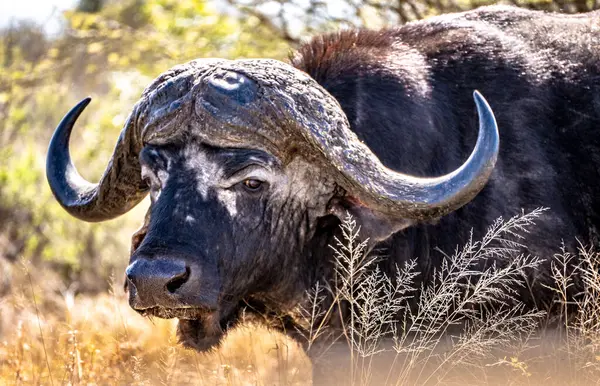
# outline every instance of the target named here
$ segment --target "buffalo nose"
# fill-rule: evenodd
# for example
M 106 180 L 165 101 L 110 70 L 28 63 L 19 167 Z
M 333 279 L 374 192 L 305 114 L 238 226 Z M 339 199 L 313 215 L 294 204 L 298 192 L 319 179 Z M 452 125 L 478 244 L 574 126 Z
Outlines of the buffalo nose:
M 140 309 L 157 306 L 172 307 L 179 305 L 178 296 L 191 274 L 190 268 L 183 261 L 171 259 L 155 259 L 139 258 L 127 267 L 126 272 L 127 278 L 134 288 L 130 289 L 134 291 L 134 308 Z

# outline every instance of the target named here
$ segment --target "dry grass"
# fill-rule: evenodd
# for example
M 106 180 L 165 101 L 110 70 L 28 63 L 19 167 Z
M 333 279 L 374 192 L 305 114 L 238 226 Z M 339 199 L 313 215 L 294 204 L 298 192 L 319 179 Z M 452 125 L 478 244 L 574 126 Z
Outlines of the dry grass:
M 13 268 L 13 292 L 0 300 L 0 330 L 2 338 L 0 349 L 0 385 L 172 385 L 203 384 L 219 385 L 308 384 L 311 376 L 309 361 L 297 344 L 283 336 L 256 326 L 241 327 L 232 332 L 218 351 L 210 354 L 199 354 L 181 347 L 175 341 L 175 321 L 143 318 L 130 309 L 122 289 L 113 294 L 74 297 L 67 291 L 61 294 L 55 293 L 56 285 L 48 278 L 49 274 L 30 275 L 22 266 Z
M 540 311 L 527 311 L 519 304 L 515 288 L 526 286 L 524 272 L 539 267 L 539 258 L 518 254 L 523 238 L 542 211 L 535 211 L 492 224 L 483 240 L 470 242 L 450 256 L 427 286 L 417 284 L 419 275 L 414 262 L 410 262 L 391 278 L 377 268 L 377 257 L 365 255 L 356 224 L 349 218 L 344 224 L 344 238 L 336 244 L 337 280 L 333 288 L 322 285 L 309 294 L 313 305 L 303 312 L 308 319 L 319 319 L 333 310 L 321 308 L 321 300 L 328 290 L 338 306 L 345 302 L 352 311 L 342 335 L 350 348 L 347 384 L 455 384 L 600 385 L 600 254 L 582 247 L 577 256 L 564 251 L 554 256 L 552 266 L 555 285 L 551 286 L 564 312 L 559 315 L 560 325 L 558 329 L 539 328 L 548 318 Z M 240 327 L 231 332 L 219 350 L 209 354 L 198 354 L 178 346 L 174 337 L 175 321 L 142 318 L 130 309 L 122 290 L 95 296 L 75 296 L 70 288 L 61 288 L 52 273 L 35 271 L 25 263 L 17 266 L 1 266 L 4 279 L 10 277 L 11 286 L 0 299 L 0 384 L 105 385 L 174 385 L 197 384 L 226 385 L 290 385 L 311 383 L 311 365 L 298 345 L 284 336 L 257 326 Z M 326 332 L 326 325 L 316 325 L 306 337 L 311 342 Z M 574 300 L 566 294 L 576 285 L 584 289 Z M 566 309 L 577 305 L 578 312 L 567 319 Z M 494 257 L 498 264 L 481 266 L 489 257 Z
M 350 216 L 342 225 L 343 240 L 336 240 L 335 251 L 337 280 L 333 287 L 318 286 L 310 294 L 312 308 L 304 311 L 304 315 L 327 315 L 345 304 L 350 311 L 344 330 L 344 339 L 351 348 L 347 362 L 347 384 L 490 384 L 600 384 L 600 254 L 582 247 L 577 256 L 564 251 L 552 257 L 552 285 L 548 286 L 555 294 L 561 313 L 549 315 L 543 310 L 531 310 L 519 301 L 519 289 L 530 290 L 527 273 L 540 269 L 542 258 L 523 254 L 526 235 L 545 209 L 538 209 L 506 220 L 499 219 L 491 225 L 481 241 L 470 240 L 445 261 L 424 284 L 416 284 L 420 274 L 414 261 L 409 261 L 397 271 L 396 277 L 389 277 L 376 266 L 380 257 L 365 254 L 366 241 L 360 242 L 360 229 Z M 318 300 L 328 290 L 334 299 L 335 307 L 320 309 Z M 324 332 L 318 328 L 309 332 L 309 343 Z M 573 299 L 575 280 L 582 290 Z M 567 307 L 575 308 L 579 311 L 567 318 Z

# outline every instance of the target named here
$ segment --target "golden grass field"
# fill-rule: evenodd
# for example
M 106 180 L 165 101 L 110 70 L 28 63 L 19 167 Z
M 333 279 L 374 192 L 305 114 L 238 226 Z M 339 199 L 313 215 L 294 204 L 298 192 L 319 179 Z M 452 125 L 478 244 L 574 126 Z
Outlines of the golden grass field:
M 2 263 L 0 289 L 0 385 L 303 385 L 312 383 L 311 362 L 298 344 L 281 334 L 255 325 L 243 325 L 229 332 L 219 349 L 206 355 L 182 348 L 176 341 L 174 320 L 151 319 L 140 316 L 129 308 L 121 280 L 113 280 L 110 293 L 75 295 L 74 288 L 64 288 L 54 271 L 36 269 L 25 261 L 13 264 Z M 518 273 L 536 260 L 515 258 L 511 270 L 495 269 L 481 275 L 480 280 L 491 284 L 466 295 L 462 293 L 454 278 L 466 273 L 470 263 L 485 255 L 486 246 L 506 230 L 518 228 L 530 219 L 525 216 L 491 227 L 493 238 L 469 244 L 453 258 L 454 263 L 441 278 L 441 282 L 422 295 L 421 309 L 431 309 L 425 318 L 421 311 L 410 316 L 412 326 L 402 326 L 411 334 L 400 331 L 392 337 L 379 328 L 379 318 L 389 305 L 379 299 L 371 299 L 371 311 L 358 313 L 362 319 L 356 328 L 347 333 L 355 350 L 349 370 L 333 364 L 330 371 L 353 376 L 339 384 L 403 385 L 407 384 L 448 385 L 600 385 L 600 255 L 582 249 L 579 268 L 585 291 L 578 301 L 579 310 L 574 317 L 559 324 L 559 328 L 543 328 L 548 316 L 511 309 L 503 310 L 485 319 L 474 318 L 463 330 L 457 330 L 454 322 L 469 316 L 469 309 L 461 309 L 461 304 L 471 304 L 479 298 L 484 302 L 494 298 L 494 283 L 514 284 L 511 272 Z M 572 277 L 562 269 L 573 255 L 556 255 L 553 267 L 558 302 L 572 282 Z M 380 276 L 363 276 L 367 282 L 375 278 L 375 292 L 389 284 Z M 347 300 L 359 299 L 363 295 L 351 294 Z M 383 355 L 378 352 L 387 345 L 388 349 Z M 400 278 L 410 283 L 410 275 Z M 338 244 L 343 259 L 345 250 Z
M 19 276 L 20 288 L 0 301 L 0 322 L 2 337 L 0 348 L 0 384 L 7 385 L 303 385 L 311 383 L 311 363 L 296 343 L 282 335 L 257 326 L 249 326 L 238 328 L 231 332 L 219 350 L 210 354 L 199 354 L 183 348 L 177 344 L 174 332 L 175 324 L 174 320 L 150 319 L 142 317 L 129 308 L 125 294 L 120 291 L 116 293 L 76 297 L 58 295 L 38 276 L 29 284 L 29 275 L 23 267 L 18 267 L 23 272 L 13 272 L 13 276 Z M 554 337 L 545 341 L 540 336 L 532 337 L 528 344 L 512 353 L 499 352 L 474 364 L 455 367 L 453 375 L 432 384 L 584 385 L 600 384 L 600 379 L 592 377 L 600 375 L 600 350 L 595 342 L 595 348 L 570 347 Z M 589 361 L 582 361 L 581 355 L 585 355 Z M 372 380 L 371 384 L 380 384 Z
M 18 284 L 11 293 L 0 300 L 0 322 L 2 337 L 0 349 L 0 385 L 186 385 L 191 384 L 236 385 L 278 384 L 297 385 L 309 383 L 311 378 L 310 363 L 300 348 L 293 342 L 280 335 L 261 328 L 250 326 L 234 330 L 218 351 L 212 354 L 198 354 L 177 345 L 175 335 L 175 321 L 142 317 L 129 308 L 126 297 L 122 290 L 91 296 L 72 297 L 67 293 L 56 293 L 51 280 L 46 281 L 42 275 L 30 273 L 21 265 L 12 271 L 13 278 Z

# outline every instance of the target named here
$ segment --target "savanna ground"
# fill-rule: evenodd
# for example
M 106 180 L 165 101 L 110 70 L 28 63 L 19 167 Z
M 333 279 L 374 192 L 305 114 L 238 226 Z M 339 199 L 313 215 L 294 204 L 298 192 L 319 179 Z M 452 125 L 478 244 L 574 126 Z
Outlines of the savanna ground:
M 267 57 L 284 59 L 299 37 L 352 24 L 377 27 L 489 3 L 482 2 L 385 2 L 341 1 L 330 7 L 327 2 L 282 0 L 271 10 L 255 6 L 260 0 L 211 2 L 198 0 L 81 0 L 73 11 L 53 16 L 62 22 L 62 29 L 50 35 L 38 24 L 17 20 L 0 30 L 0 384 L 50 385 L 201 384 L 263 385 L 311 383 L 311 364 L 296 342 L 264 328 L 250 325 L 231 331 L 221 347 L 211 354 L 197 354 L 176 344 L 174 321 L 143 318 L 129 308 L 122 286 L 131 233 L 141 224 L 146 203 L 122 218 L 101 224 L 86 224 L 69 217 L 55 202 L 46 183 L 44 173 L 45 151 L 53 129 L 64 113 L 78 100 L 90 94 L 94 100 L 76 127 L 72 142 L 72 154 L 84 177 L 95 181 L 104 169 L 124 120 L 145 85 L 168 67 L 199 57 Z M 337 341 L 353 348 L 347 373 L 354 384 L 600 384 L 600 257 L 583 245 L 578 257 L 560 251 L 561 240 L 556 240 L 558 255 L 552 256 L 556 313 L 532 312 L 515 305 L 511 288 L 525 285 L 522 272 L 537 268 L 540 259 L 516 253 L 539 213 L 534 212 L 493 224 L 485 240 L 457 240 L 457 252 L 448 251 L 448 261 L 427 289 L 416 284 L 416 268 L 409 263 L 396 278 L 387 278 L 376 269 L 376 261 L 362 254 L 351 219 L 346 222 L 346 238 L 338 243 L 338 281 L 334 288 L 316 288 L 310 295 L 314 306 L 298 312 L 308 320 L 331 312 L 320 308 L 319 299 L 328 291 L 337 301 L 352 305 L 354 322 Z M 525 1 L 518 5 L 575 12 L 599 7 L 598 1 Z M 577 281 L 584 288 L 577 299 L 579 312 L 565 319 L 566 295 Z M 506 264 L 475 274 L 471 268 L 494 253 Z M 308 343 L 331 331 L 317 328 L 306 335 Z M 495 304 L 493 314 L 476 311 L 487 304 Z M 418 311 L 407 306 L 410 302 L 419 304 Z M 464 286 L 476 276 L 476 285 Z M 423 291 L 421 297 L 415 298 L 415 290 Z M 400 325 L 391 323 L 400 316 Z

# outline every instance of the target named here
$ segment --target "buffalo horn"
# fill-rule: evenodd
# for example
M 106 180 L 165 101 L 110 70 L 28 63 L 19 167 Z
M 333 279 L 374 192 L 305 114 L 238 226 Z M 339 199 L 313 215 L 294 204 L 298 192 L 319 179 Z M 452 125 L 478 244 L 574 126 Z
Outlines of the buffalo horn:
M 321 148 L 326 157 L 331 161 L 341 174 L 344 185 L 351 187 L 351 191 L 367 206 L 395 217 L 421 220 L 443 216 L 468 203 L 484 187 L 492 172 L 498 155 L 499 145 L 499 134 L 493 112 L 485 99 L 479 92 L 475 91 L 474 97 L 479 117 L 479 133 L 475 147 L 469 158 L 456 170 L 446 175 L 434 178 L 423 178 L 406 175 L 386 168 L 364 143 L 359 141 L 347 126 L 336 132 L 335 137 L 330 136 L 326 140 L 329 146 Z M 313 138 L 318 137 L 317 142 L 323 143 L 323 133 L 312 132 Z M 341 141 L 342 146 L 336 146 L 336 141 Z
M 118 140 L 112 157 L 99 183 L 95 184 L 89 182 L 80 175 L 72 162 L 69 149 L 69 142 L 74 123 L 92 99 L 86 98 L 80 102 L 68 112 L 57 127 L 49 145 L 46 163 L 47 178 L 53 194 L 64 209 L 73 216 L 82 220 L 92 222 L 98 222 L 114 218 L 128 211 L 143 199 L 146 194 L 147 189 L 141 179 L 140 167 L 137 155 L 141 146 L 135 126 L 135 110 L 130 116 L 125 127 Z

